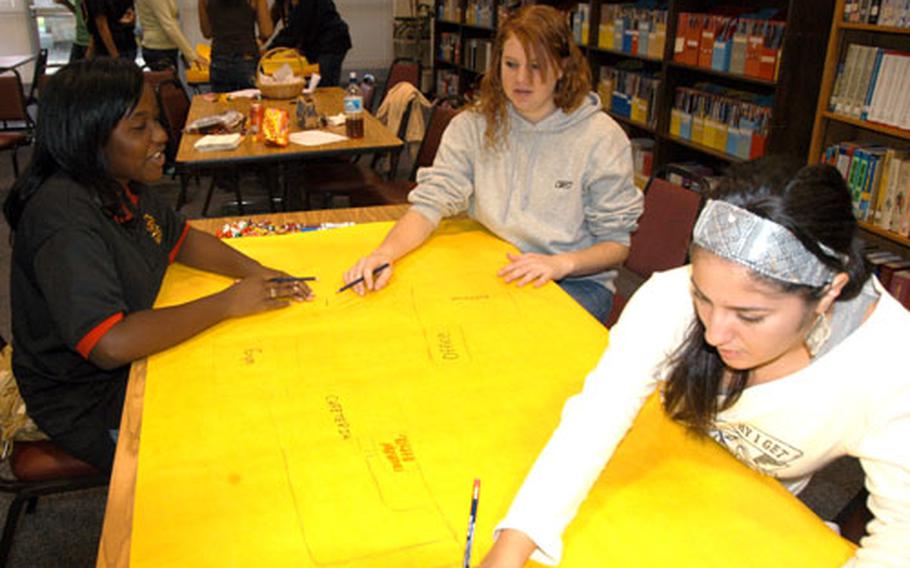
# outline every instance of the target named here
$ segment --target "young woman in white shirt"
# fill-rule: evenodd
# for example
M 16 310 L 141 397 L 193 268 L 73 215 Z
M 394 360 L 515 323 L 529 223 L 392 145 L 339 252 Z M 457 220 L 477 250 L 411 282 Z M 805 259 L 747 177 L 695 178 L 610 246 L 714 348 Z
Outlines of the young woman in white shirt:
M 828 165 L 793 168 L 777 160 L 764 160 L 739 166 L 710 197 L 695 224 L 690 265 L 653 276 L 634 296 L 611 332 L 609 349 L 587 379 L 583 391 L 567 401 L 560 424 L 532 468 L 504 520 L 498 525 L 496 542 L 480 566 L 484 568 L 522 566 L 529 558 L 556 565 L 562 556 L 562 534 L 651 391 L 662 387 L 665 411 L 697 433 L 714 438 L 750 466 L 773 476 L 795 493 L 805 487 L 814 472 L 843 454 L 857 457 L 863 465 L 873 518 L 849 566 L 910 566 L 910 410 L 910 383 L 902 357 L 910 331 L 910 314 L 871 277 L 861 253 L 849 193 L 839 173 Z M 760 431 L 792 450 L 780 455 L 747 445 L 736 433 L 745 427 Z

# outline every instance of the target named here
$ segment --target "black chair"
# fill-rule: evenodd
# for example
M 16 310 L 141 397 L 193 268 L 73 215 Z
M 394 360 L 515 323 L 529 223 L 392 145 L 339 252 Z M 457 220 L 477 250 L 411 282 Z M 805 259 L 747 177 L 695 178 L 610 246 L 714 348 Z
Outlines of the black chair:
M 393 60 L 389 68 L 384 87 L 379 100 L 382 100 L 397 83 L 406 81 L 412 83 L 419 91 L 421 85 L 422 67 L 421 62 L 412 58 L 404 57 L 400 57 Z
M 26 97 L 26 107 L 38 104 L 38 99 L 40 94 L 40 90 L 46 81 L 46 75 L 48 56 L 48 49 L 42 47 L 39 51 L 36 61 L 28 95 Z

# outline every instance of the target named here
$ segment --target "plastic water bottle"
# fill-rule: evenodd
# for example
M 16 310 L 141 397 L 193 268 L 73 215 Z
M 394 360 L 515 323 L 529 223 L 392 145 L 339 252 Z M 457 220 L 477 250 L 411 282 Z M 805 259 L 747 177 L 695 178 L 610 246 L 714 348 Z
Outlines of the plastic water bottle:
M 349 138 L 362 138 L 364 134 L 363 109 L 363 97 L 361 87 L 358 85 L 356 72 L 351 72 L 349 76 L 349 83 L 343 100 L 345 116 L 346 134 Z

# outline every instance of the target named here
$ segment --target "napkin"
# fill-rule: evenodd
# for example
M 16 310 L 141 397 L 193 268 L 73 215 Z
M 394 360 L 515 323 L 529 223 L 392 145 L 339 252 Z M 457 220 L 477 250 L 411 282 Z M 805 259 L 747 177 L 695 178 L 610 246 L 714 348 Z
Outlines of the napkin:
M 254 88 L 249 88 L 231 92 L 227 94 L 227 99 L 231 100 L 243 98 L 247 98 L 252 99 L 261 97 L 261 90 Z
M 340 113 L 332 116 L 327 116 L 326 119 L 330 125 L 335 126 L 341 126 L 345 124 L 345 117 L 344 113 Z
M 308 130 L 291 133 L 289 137 L 290 142 L 300 145 L 307 146 L 314 146 L 332 143 L 347 140 L 347 137 L 332 133 L 319 130 Z
M 242 140 L 243 136 L 238 133 L 231 133 L 233 134 L 206 135 L 195 142 L 194 147 L 197 151 L 205 152 L 206 151 L 222 151 L 233 150 L 237 148 Z

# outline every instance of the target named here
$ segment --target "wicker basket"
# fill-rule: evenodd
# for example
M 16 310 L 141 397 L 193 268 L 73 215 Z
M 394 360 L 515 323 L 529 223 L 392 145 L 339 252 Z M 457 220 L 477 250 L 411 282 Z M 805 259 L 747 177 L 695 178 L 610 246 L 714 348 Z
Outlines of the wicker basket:
M 273 99 L 286 99 L 293 98 L 299 95 L 305 86 L 305 77 L 295 75 L 294 80 L 288 83 L 272 84 L 263 82 L 262 77 L 268 74 L 267 68 L 274 71 L 283 63 L 288 63 L 295 72 L 308 66 L 305 59 L 296 50 L 286 48 L 274 48 L 265 53 L 259 61 L 256 83 L 263 97 Z

